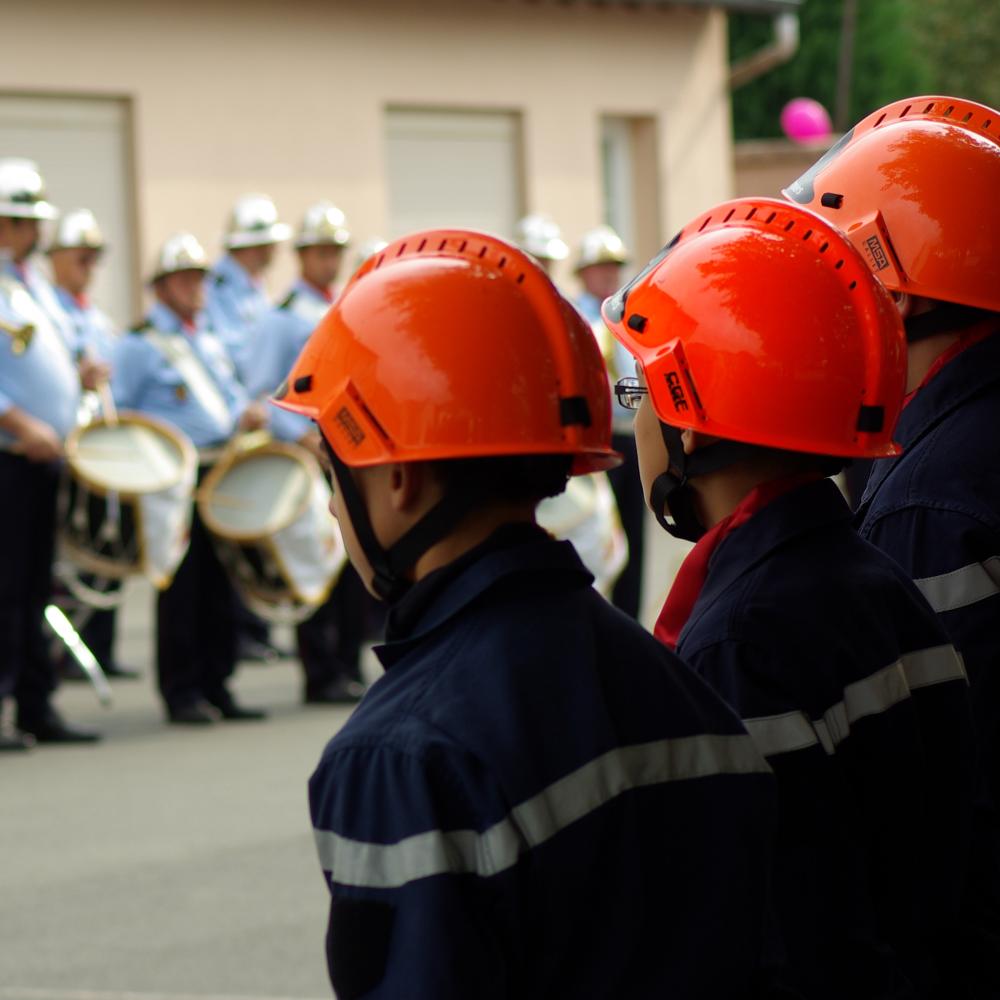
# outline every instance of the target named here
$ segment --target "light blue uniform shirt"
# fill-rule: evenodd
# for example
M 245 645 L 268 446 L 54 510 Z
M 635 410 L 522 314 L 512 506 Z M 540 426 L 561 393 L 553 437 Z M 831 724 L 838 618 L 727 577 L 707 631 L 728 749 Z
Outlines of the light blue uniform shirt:
M 230 359 L 221 341 L 209 328 L 204 314 L 200 315 L 195 333 L 186 333 L 178 316 L 164 304 L 158 302 L 148 312 L 143 324 L 118 340 L 112 358 L 112 390 L 115 402 L 122 409 L 136 410 L 169 422 L 187 435 L 197 448 L 215 447 L 225 442 L 235 431 L 238 420 L 248 403 L 246 392 L 237 379 Z M 218 389 L 227 409 L 226 419 L 218 419 L 189 387 L 181 373 L 144 333 L 153 330 L 174 337 L 186 339 L 198 361 Z
M 299 279 L 279 306 L 265 313 L 250 335 L 243 380 L 250 395 L 255 398 L 265 398 L 271 395 L 287 376 L 312 332 L 331 306 L 331 301 L 312 285 Z M 273 407 L 269 422 L 272 433 L 283 440 L 298 440 L 311 429 L 311 421 L 306 417 Z
M 24 285 L 5 272 L 0 275 L 0 318 L 7 329 L 0 331 L 0 415 L 16 407 L 51 426 L 64 439 L 75 424 L 81 391 L 72 345 L 52 323 Z M 9 450 L 15 441 L 12 436 L 0 429 L 0 449 Z M 29 326 L 33 329 L 19 337 L 15 333 Z M 16 349 L 23 344 L 23 350 Z
M 70 346 L 75 356 L 79 346 L 76 338 L 76 329 L 60 302 L 54 287 L 33 261 L 29 259 L 19 264 L 9 261 L 4 265 L 4 271 L 24 286 L 55 328 Z
M 79 299 L 60 286 L 55 286 L 54 290 L 59 303 L 72 324 L 75 331 L 77 347 L 91 358 L 100 361 L 109 361 L 118 338 L 116 329 L 110 318 L 101 310 L 88 301 L 81 303 Z
M 618 378 L 635 375 L 635 361 L 631 354 L 618 341 L 611 338 L 610 352 L 612 357 L 607 356 L 605 345 L 601 345 L 609 371 L 609 377 L 612 387 L 612 415 L 614 432 L 632 434 L 633 428 L 634 412 L 618 404 L 614 397 L 613 388 Z M 572 302 L 578 311 L 591 326 L 598 321 L 604 322 L 600 312 L 602 301 L 590 292 L 582 291 Z
M 253 278 L 231 255 L 227 254 L 220 259 L 206 277 L 206 311 L 210 327 L 217 331 L 239 373 L 243 370 L 248 347 L 248 336 L 251 329 L 271 307 L 271 303 L 261 283 Z

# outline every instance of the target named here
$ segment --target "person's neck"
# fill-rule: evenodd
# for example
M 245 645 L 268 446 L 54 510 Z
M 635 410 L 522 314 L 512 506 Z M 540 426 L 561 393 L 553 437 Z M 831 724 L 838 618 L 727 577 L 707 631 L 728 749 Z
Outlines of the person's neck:
M 942 332 L 908 344 L 907 353 L 907 369 L 906 392 L 910 393 L 922 383 L 936 360 L 959 340 L 961 332 Z
M 751 468 L 738 465 L 700 476 L 692 482 L 698 516 L 705 528 L 710 529 L 734 512 L 739 505 L 756 488 L 774 481 L 806 472 L 805 467 L 800 468 L 785 464 L 776 464 Z
M 499 505 L 484 511 L 479 511 L 463 520 L 448 536 L 431 546 L 418 560 L 412 572 L 413 581 L 417 582 L 436 570 L 448 565 L 482 543 L 501 527 L 513 523 L 535 524 L 535 503 L 513 503 Z

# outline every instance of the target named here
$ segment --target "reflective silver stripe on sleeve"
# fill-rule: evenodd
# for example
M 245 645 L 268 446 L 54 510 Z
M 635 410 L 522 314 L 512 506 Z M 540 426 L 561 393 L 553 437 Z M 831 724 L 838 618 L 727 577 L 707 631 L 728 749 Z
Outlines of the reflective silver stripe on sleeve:
M 951 681 L 967 680 L 961 657 L 950 644 L 906 653 L 901 659 L 869 676 L 846 687 L 843 699 L 832 706 L 818 719 L 812 721 L 801 711 L 744 719 L 744 724 L 764 757 L 808 748 L 818 744 L 830 755 L 849 734 L 852 724 L 865 717 L 881 713 L 909 697 L 913 690 Z
M 961 654 L 950 644 L 946 644 L 906 654 L 902 659 L 905 675 L 910 688 L 916 689 L 954 680 L 963 680 L 967 682 L 967 676 Z
M 765 757 L 780 753 L 803 749 L 815 745 L 818 741 L 818 735 L 813 723 L 801 711 L 792 711 L 786 713 L 768 716 L 745 719 L 744 723 L 757 748 Z
M 914 581 L 934 610 L 940 613 L 971 605 L 1000 593 L 1000 556 L 994 556 L 982 563 L 974 563 L 944 574 L 918 579 Z
M 766 773 L 770 770 L 746 734 L 724 735 L 705 734 L 620 748 L 605 754 L 559 780 L 514 808 L 508 816 L 481 833 L 473 830 L 432 830 L 386 844 L 353 840 L 327 830 L 314 830 L 321 865 L 337 883 L 365 888 L 395 888 L 421 878 L 443 874 L 473 874 L 488 878 L 514 866 L 522 854 L 550 839 L 564 829 L 629 790 L 671 782 L 720 775 Z

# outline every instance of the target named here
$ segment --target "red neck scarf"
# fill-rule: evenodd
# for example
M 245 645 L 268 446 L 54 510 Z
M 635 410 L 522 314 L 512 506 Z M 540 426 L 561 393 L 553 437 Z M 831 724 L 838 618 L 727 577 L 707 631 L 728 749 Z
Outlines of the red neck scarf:
M 761 484 L 752 490 L 729 515 L 712 527 L 696 544 L 685 559 L 674 581 L 654 627 L 654 635 L 670 649 L 675 650 L 681 631 L 689 618 L 707 577 L 710 559 L 718 546 L 734 530 L 751 519 L 753 515 L 779 497 L 803 485 L 824 478 L 818 473 L 802 473 Z
M 991 319 L 984 323 L 975 325 L 961 334 L 958 340 L 937 357 L 918 386 L 904 396 L 902 405 L 904 409 L 915 397 L 942 369 L 963 352 L 997 331 L 995 320 Z

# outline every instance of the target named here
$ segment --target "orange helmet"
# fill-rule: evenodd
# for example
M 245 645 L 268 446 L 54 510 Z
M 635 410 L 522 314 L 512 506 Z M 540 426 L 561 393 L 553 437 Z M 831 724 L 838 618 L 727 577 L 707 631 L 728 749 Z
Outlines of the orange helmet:
M 901 319 L 889 293 L 877 282 L 845 236 L 816 214 L 777 199 L 745 198 L 724 203 L 691 222 L 630 284 L 604 303 L 603 314 L 613 334 L 636 358 L 643 371 L 653 406 L 662 424 L 697 430 L 729 441 L 843 458 L 898 455 L 891 438 L 904 393 L 906 348 Z
M 310 338 L 273 402 L 316 420 L 330 449 L 331 461 L 356 536 L 374 572 L 371 587 L 386 600 L 396 600 L 409 587 L 409 571 L 423 552 L 449 531 L 478 500 L 484 488 L 473 481 L 451 490 L 394 544 L 385 549 L 376 536 L 350 468 L 394 462 L 510 456 L 562 455 L 572 460 L 572 475 L 611 468 L 621 460 L 611 448 L 611 409 L 606 370 L 592 331 L 527 255 L 495 237 L 456 229 L 421 232 L 396 241 L 363 263 Z
M 347 466 L 366 466 L 389 462 L 510 455 L 563 454 L 574 456 L 573 474 L 609 469 L 620 461 L 610 445 L 611 406 L 606 371 L 591 330 L 527 255 L 495 237 L 469 231 L 437 230 L 418 233 L 395 241 L 361 266 L 310 338 L 274 402 L 315 419 L 331 447 Z
M 899 100 L 867 116 L 837 143 L 803 175 L 782 192 L 789 199 L 813 209 L 845 232 L 883 283 L 892 290 L 987 310 L 1000 311 L 1000 260 L 997 253 L 997 194 L 1000 189 L 1000 112 L 970 101 L 936 95 Z

